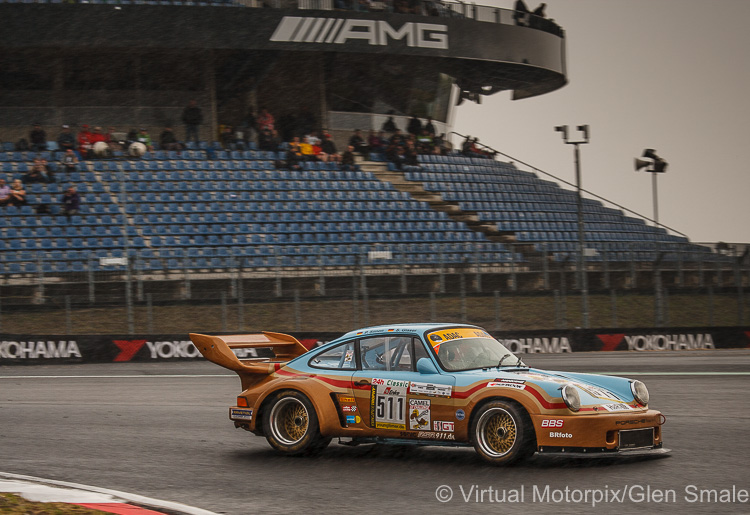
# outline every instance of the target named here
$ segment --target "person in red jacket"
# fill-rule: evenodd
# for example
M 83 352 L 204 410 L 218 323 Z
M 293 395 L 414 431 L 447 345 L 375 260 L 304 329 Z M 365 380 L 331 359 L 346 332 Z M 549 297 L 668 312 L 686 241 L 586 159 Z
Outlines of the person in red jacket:
M 81 130 L 78 134 L 78 138 L 79 152 L 82 159 L 86 159 L 91 157 L 93 144 L 92 137 L 93 139 L 93 133 L 89 131 L 89 125 L 83 124 Z

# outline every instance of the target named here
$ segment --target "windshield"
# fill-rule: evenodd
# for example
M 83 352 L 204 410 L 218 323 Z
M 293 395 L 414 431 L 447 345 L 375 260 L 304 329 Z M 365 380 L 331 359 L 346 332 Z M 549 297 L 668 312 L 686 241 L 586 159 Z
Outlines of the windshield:
M 447 330 L 436 331 L 427 335 L 427 339 L 432 347 L 443 369 L 447 371 L 457 371 L 474 369 L 491 368 L 502 366 L 524 366 L 517 357 L 512 354 L 509 350 L 483 330 L 474 328 L 455 328 Z

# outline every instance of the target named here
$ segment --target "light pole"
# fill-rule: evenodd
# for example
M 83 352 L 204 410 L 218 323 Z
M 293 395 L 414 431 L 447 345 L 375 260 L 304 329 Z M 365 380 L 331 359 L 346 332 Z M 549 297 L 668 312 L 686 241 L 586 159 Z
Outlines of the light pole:
M 555 131 L 561 132 L 565 144 L 569 144 L 574 145 L 574 150 L 577 196 L 577 210 L 578 244 L 577 275 L 578 275 L 581 292 L 583 328 L 589 328 L 589 316 L 588 285 L 585 264 L 585 238 L 582 195 L 581 190 L 582 186 L 580 164 L 580 145 L 589 143 L 589 125 L 580 125 L 575 128 L 582 134 L 582 138 L 576 141 L 569 141 L 569 127 L 565 125 L 555 127 Z
M 658 198 L 657 174 L 661 173 L 665 173 L 668 166 L 668 163 L 657 155 L 655 149 L 645 149 L 641 157 L 647 158 L 647 160 L 636 158 L 635 161 L 635 170 L 638 171 L 642 168 L 646 168 L 644 171 L 652 173 L 652 183 L 654 214 L 654 221 L 657 228 L 659 227 Z

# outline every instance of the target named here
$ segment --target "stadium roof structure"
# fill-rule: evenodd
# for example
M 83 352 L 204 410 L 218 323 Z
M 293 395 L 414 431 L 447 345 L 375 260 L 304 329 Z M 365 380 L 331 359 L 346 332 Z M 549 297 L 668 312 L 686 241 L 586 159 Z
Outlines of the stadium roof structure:
M 448 123 L 452 104 L 468 99 L 511 89 L 515 99 L 544 94 L 566 85 L 565 32 L 551 20 L 509 10 L 465 4 L 427 2 L 421 14 L 373 11 L 334 10 L 321 1 L 316 9 L 305 9 L 309 2 L 292 3 L 277 9 L 242 7 L 229 4 L 147 1 L 108 3 L 96 0 L 91 3 L 0 3 L 4 28 L 0 35 L 0 51 L 10 59 L 0 72 L 0 117 L 6 125 L 28 126 L 32 118 L 46 124 L 70 123 L 131 124 L 158 126 L 177 123 L 180 109 L 193 97 L 210 110 L 209 124 L 233 123 L 231 112 L 264 105 L 277 112 L 294 103 L 307 102 L 329 129 L 350 129 L 352 124 L 367 128 L 368 119 L 330 116 L 330 113 L 387 114 L 429 116 L 438 122 Z

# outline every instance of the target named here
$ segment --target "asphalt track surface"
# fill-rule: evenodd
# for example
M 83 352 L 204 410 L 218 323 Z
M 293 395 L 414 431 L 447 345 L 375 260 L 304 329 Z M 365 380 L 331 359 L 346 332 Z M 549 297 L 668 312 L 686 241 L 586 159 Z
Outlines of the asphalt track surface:
M 470 448 L 362 446 L 348 447 L 333 443 L 317 458 L 292 458 L 275 455 L 264 439 L 234 428 L 226 414 L 240 388 L 236 375 L 208 362 L 186 363 L 0 367 L 0 471 L 97 486 L 182 503 L 220 513 L 399 513 L 403 514 L 472 513 L 750 513 L 750 498 L 743 501 L 742 492 L 750 492 L 750 421 L 748 391 L 750 384 L 750 350 L 632 353 L 584 353 L 572 355 L 528 355 L 527 363 L 549 369 L 618 373 L 645 381 L 651 392 L 651 406 L 667 415 L 663 441 L 673 454 L 666 459 L 586 460 L 535 458 L 515 467 L 497 468 L 484 464 Z

